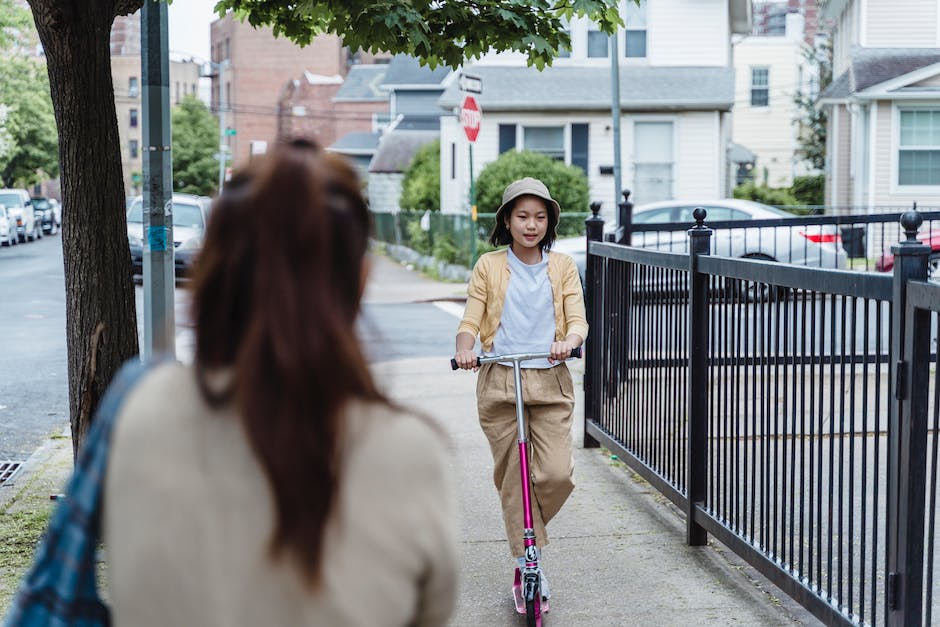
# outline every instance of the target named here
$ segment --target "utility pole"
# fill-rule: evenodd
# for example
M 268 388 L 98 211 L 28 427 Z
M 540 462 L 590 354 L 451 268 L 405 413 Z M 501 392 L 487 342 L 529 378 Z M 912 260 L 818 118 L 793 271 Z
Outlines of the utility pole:
M 221 194 L 224 184 L 227 155 L 226 132 L 224 110 L 223 106 L 224 98 L 224 70 L 229 60 L 225 59 L 218 63 L 211 64 L 218 69 L 219 91 L 218 113 L 219 123 L 219 172 L 218 193 Z
M 141 10 L 142 64 L 143 208 L 144 240 L 143 244 L 144 340 L 144 359 L 160 355 L 175 357 L 175 315 L 174 298 L 175 278 L 172 212 L 172 172 L 169 94 L 169 65 L 167 4 L 163 2 L 144 2 Z
M 620 228 L 619 211 L 616 210 L 622 190 L 621 173 L 621 135 L 620 122 L 621 114 L 619 68 L 617 33 L 610 35 L 611 82 L 612 102 L 611 106 L 614 158 L 614 215 L 615 227 Z

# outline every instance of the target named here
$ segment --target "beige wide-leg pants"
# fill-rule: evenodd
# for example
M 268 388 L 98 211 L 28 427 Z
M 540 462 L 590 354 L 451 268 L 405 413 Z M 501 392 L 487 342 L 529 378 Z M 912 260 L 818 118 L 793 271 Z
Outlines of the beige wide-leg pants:
M 573 382 L 567 366 L 563 363 L 547 369 L 523 368 L 521 374 L 527 431 L 533 526 L 539 548 L 549 543 L 545 526 L 558 512 L 574 488 L 571 425 L 574 402 Z M 524 523 L 513 368 L 494 363 L 483 365 L 479 372 L 477 384 L 478 413 L 481 426 L 489 442 L 494 461 L 494 482 L 500 495 L 507 537 L 513 556 L 522 556 L 524 552 L 523 541 Z

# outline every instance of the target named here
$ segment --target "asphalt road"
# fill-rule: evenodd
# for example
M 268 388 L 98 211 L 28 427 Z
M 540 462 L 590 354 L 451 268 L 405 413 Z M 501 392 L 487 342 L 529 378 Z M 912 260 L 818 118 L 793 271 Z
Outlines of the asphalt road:
M 0 460 L 24 460 L 48 434 L 68 425 L 68 401 L 63 257 L 60 238 L 57 234 L 38 241 L 0 249 L 0 319 L 2 323 L 0 334 Z
M 0 460 L 24 461 L 50 434 L 68 430 L 68 400 L 63 257 L 60 236 L 46 236 L 41 241 L 0 249 L 0 407 Z M 443 369 L 452 353 L 457 319 L 431 303 L 412 304 L 373 304 L 364 306 L 359 328 L 369 360 L 384 361 L 413 357 L 441 356 Z M 188 323 L 189 295 L 184 285 L 176 288 L 177 354 L 182 361 L 192 360 L 194 333 Z M 138 329 L 143 338 L 143 308 L 142 287 L 137 285 Z

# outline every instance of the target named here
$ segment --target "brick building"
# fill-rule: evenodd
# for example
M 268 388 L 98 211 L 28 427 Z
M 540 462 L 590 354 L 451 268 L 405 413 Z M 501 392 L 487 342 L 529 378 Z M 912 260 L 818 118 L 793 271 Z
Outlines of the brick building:
M 253 145 L 258 152 L 277 137 L 279 126 L 286 124 L 285 115 L 289 114 L 291 126 L 302 124 L 315 135 L 334 135 L 337 131 L 331 129 L 335 115 L 326 105 L 342 82 L 334 83 L 335 78 L 344 79 L 353 63 L 368 64 L 389 56 L 350 52 L 336 35 L 319 35 L 308 46 L 301 48 L 283 37 L 275 38 L 270 28 L 255 28 L 238 20 L 230 13 L 212 23 L 210 30 L 212 60 L 217 63 L 227 61 L 220 83 L 218 76 L 213 78 L 212 93 L 213 110 L 218 110 L 221 95 L 222 110 L 226 126 L 234 129 L 235 134 L 226 137 L 234 157 L 234 166 L 248 161 Z M 312 98 L 311 108 L 321 112 L 315 116 L 306 114 L 307 104 L 296 104 L 300 108 L 284 111 L 279 105 L 285 97 L 292 98 Z M 295 115 L 303 111 L 305 115 Z
M 143 161 L 142 156 L 142 131 L 143 119 L 141 55 L 141 17 L 139 11 L 131 15 L 115 17 L 110 38 L 112 80 L 121 149 L 122 169 L 126 196 L 130 197 L 141 193 Z M 171 107 L 177 104 L 187 95 L 197 95 L 200 79 L 200 65 L 190 60 L 171 60 L 169 66 L 169 98 Z
M 302 135 L 314 139 L 327 148 L 349 133 L 372 132 L 387 124 L 389 105 L 387 92 L 380 88 L 387 66 L 383 64 L 353 65 L 345 79 L 339 76 L 322 76 L 305 72 L 301 78 L 288 81 L 283 90 L 279 103 L 278 133 L 285 137 Z
M 814 45 L 815 36 L 819 30 L 818 4 L 817 0 L 778 0 L 774 1 L 753 2 L 753 26 L 752 35 L 763 36 L 784 36 L 786 32 L 786 14 L 791 13 L 801 13 L 804 18 L 804 41 L 809 45 Z

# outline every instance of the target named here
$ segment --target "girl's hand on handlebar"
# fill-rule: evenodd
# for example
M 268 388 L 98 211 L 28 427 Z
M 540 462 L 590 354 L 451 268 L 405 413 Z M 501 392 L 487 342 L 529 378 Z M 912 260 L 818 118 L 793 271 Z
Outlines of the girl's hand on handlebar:
M 551 355 L 548 360 L 549 362 L 553 364 L 557 361 L 564 361 L 571 357 L 571 351 L 573 347 L 571 343 L 566 341 L 557 341 L 552 344 L 550 350 Z
M 479 368 L 477 364 L 477 355 L 471 350 L 462 350 L 464 351 L 459 351 L 455 354 L 454 358 L 457 364 L 460 369 L 471 369 L 476 372 Z

